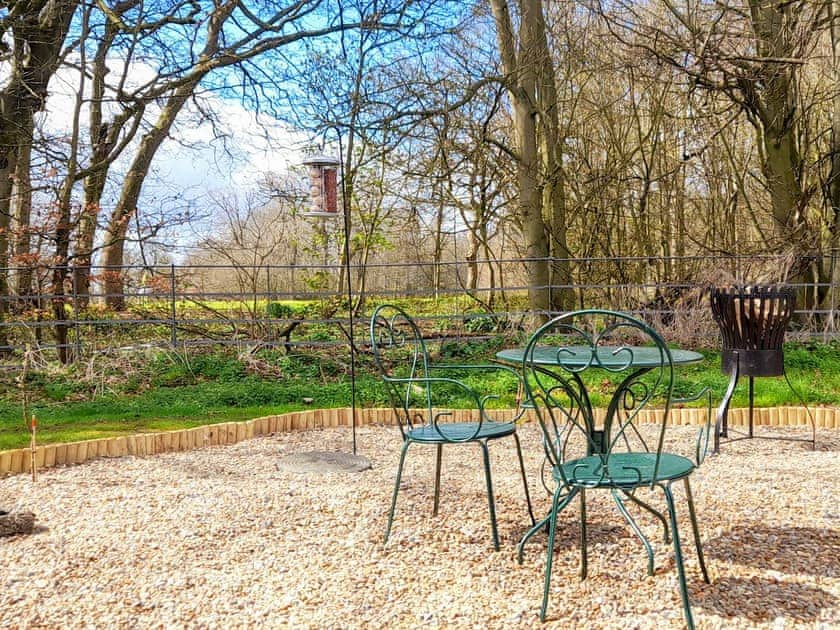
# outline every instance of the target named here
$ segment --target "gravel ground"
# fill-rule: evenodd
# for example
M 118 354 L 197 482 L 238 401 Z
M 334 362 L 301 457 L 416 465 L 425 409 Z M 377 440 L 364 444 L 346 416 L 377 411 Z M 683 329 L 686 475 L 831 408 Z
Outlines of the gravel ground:
M 45 471 L 34 485 L 26 474 L 0 479 L 0 508 L 34 511 L 38 519 L 35 534 L 0 539 L 0 627 L 458 627 L 485 628 L 538 627 L 546 538 L 540 533 L 527 545 L 524 565 L 517 565 L 514 547 L 529 525 L 511 440 L 491 445 L 502 551 L 493 553 L 478 447 L 445 448 L 440 515 L 431 517 L 434 449 L 410 448 L 391 541 L 383 547 L 382 539 L 400 444 L 394 427 L 363 427 L 358 432 L 359 452 L 370 458 L 374 468 L 357 474 L 290 473 L 277 464 L 284 455 L 322 449 L 350 449 L 348 429 L 326 429 L 262 437 L 237 444 L 141 458 L 104 459 L 73 467 Z M 821 430 L 816 453 L 801 443 L 754 440 L 726 444 L 720 456 L 710 457 L 692 479 L 712 585 L 703 584 L 691 540 L 687 512 L 681 502 L 682 530 L 694 616 L 699 628 L 840 627 L 840 430 Z M 656 548 L 656 573 L 648 578 L 644 552 L 603 492 L 591 492 L 587 507 L 590 541 L 589 578 L 578 580 L 577 502 L 561 515 L 547 627 L 679 628 L 683 622 L 673 556 L 652 518 L 639 517 Z M 541 453 L 537 426 L 527 425 L 520 430 L 537 511 L 544 513 L 549 503 L 538 482 Z M 691 428 L 668 429 L 678 439 L 690 440 Z M 678 501 L 684 497 L 681 484 L 674 486 Z

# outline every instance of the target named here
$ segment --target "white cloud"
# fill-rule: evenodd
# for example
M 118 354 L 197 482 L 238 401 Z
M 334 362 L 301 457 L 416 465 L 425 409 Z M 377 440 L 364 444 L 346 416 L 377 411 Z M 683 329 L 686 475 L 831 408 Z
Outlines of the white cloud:
M 214 131 L 209 122 L 202 122 L 190 101 L 180 114 L 167 139 L 158 151 L 152 167 L 153 174 L 144 185 L 141 205 L 160 203 L 162 199 L 171 199 L 174 191 L 181 196 L 181 201 L 199 200 L 210 193 L 240 193 L 254 188 L 266 172 L 285 172 L 302 161 L 306 138 L 269 116 L 246 109 L 240 101 L 209 95 L 202 98 L 203 107 L 215 113 L 218 122 L 217 129 L 223 133 L 224 139 L 214 137 Z M 41 126 L 49 135 L 70 136 L 79 75 L 74 69 L 63 67 L 52 79 L 45 112 L 41 113 Z M 143 64 L 134 64 L 129 74 L 133 87 L 154 78 L 154 69 Z M 142 133 L 138 135 L 113 170 L 111 182 L 120 182 L 120 172 L 126 169 Z M 160 110 L 159 106 L 152 105 L 147 108 L 146 120 L 152 122 Z M 88 113 L 87 106 L 83 106 L 82 116 L 83 135 Z M 118 191 L 111 191 L 112 204 Z M 86 92 L 91 87 L 87 81 Z

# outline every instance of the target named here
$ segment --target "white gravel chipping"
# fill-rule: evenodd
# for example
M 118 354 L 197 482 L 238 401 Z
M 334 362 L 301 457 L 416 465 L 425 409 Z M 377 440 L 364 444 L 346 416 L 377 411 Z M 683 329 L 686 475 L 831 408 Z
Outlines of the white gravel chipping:
M 391 541 L 381 544 L 401 442 L 395 427 L 363 427 L 358 432 L 358 451 L 372 461 L 373 469 L 356 474 L 300 474 L 277 468 L 281 455 L 314 450 L 349 450 L 350 430 L 341 428 L 273 435 L 230 445 L 154 456 L 104 459 L 78 466 L 44 471 L 36 484 L 26 474 L 0 479 L 0 508 L 35 511 L 38 520 L 33 535 L 0 538 L 0 627 L 41 628 L 223 628 L 246 627 L 376 628 L 413 627 L 484 628 L 539 627 L 546 536 L 539 534 L 527 545 L 524 565 L 517 565 L 514 547 L 529 526 L 512 441 L 504 440 L 491 444 L 502 552 L 493 553 L 479 448 L 462 446 L 445 448 L 440 516 L 431 517 L 434 449 L 410 447 Z M 698 628 L 840 628 L 840 430 L 819 430 L 817 451 L 801 443 L 755 440 L 726 444 L 721 454 L 710 459 L 691 477 L 712 584 L 701 581 L 684 502 L 680 503 L 681 527 L 694 615 Z M 639 516 L 656 549 L 656 575 L 647 577 L 644 551 L 603 492 L 590 492 L 587 506 L 590 548 L 588 579 L 579 581 L 578 502 L 561 514 L 547 627 L 565 628 L 680 628 L 684 624 L 671 546 L 663 545 L 655 519 Z M 549 501 L 538 481 L 541 453 L 537 426 L 526 425 L 521 432 L 536 510 L 544 514 Z M 690 440 L 691 427 L 669 428 L 676 438 Z M 674 486 L 678 501 L 684 498 L 682 483 Z M 661 493 L 648 495 L 661 506 Z

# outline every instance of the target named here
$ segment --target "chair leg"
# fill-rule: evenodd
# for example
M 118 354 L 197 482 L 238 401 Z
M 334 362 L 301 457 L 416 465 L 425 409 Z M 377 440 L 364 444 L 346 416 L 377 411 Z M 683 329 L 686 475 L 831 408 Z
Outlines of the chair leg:
M 528 540 L 538 532 L 543 529 L 549 527 L 551 511 L 547 516 L 538 522 L 536 522 L 523 537 L 517 547 L 517 557 L 519 565 L 523 563 L 524 547 Z M 558 513 L 562 511 L 571 501 L 577 493 L 578 489 L 572 489 L 563 496 L 557 508 Z M 560 486 L 561 491 L 565 486 Z
M 528 510 L 532 525 L 535 525 L 536 523 L 532 507 L 527 479 L 524 467 L 524 462 L 522 454 L 520 441 L 518 436 L 515 432 L 513 435 L 515 441 L 520 467 Z
M 664 491 L 668 507 L 671 524 L 673 542 L 682 602 L 687 626 L 689 630 L 694 630 L 694 624 L 690 606 L 690 601 L 688 595 L 683 558 L 680 541 L 675 506 L 673 496 L 669 484 L 661 486 Z
M 439 505 L 440 481 L 441 474 L 442 452 L 442 443 L 437 445 L 435 480 L 434 494 L 433 515 L 437 517 Z
M 687 497 L 695 544 L 697 551 L 700 566 L 704 581 L 709 584 L 710 581 L 704 559 L 702 546 L 693 498 L 688 477 L 685 477 L 684 481 Z
M 550 512 L 549 515 L 533 525 L 523 537 L 517 546 L 517 559 L 520 566 L 523 562 L 524 556 L 524 546 L 531 537 L 541 530 L 548 527 L 550 520 Z
M 642 543 L 646 551 L 648 558 L 648 575 L 652 576 L 654 572 L 654 557 L 653 550 L 649 542 L 623 503 L 619 494 L 619 490 L 614 488 L 612 494 L 614 501 L 620 512 L 630 526 L 633 531 Z
M 586 509 L 585 490 L 581 488 L 580 493 L 581 506 L 580 509 L 580 536 L 581 558 L 581 570 L 580 579 L 582 580 L 586 579 L 588 572 L 587 549 Z
M 541 621 L 545 622 L 549 593 L 555 541 L 557 516 L 559 511 L 558 507 L 561 488 L 562 487 L 558 485 L 553 494 L 552 505 L 549 517 L 549 530 L 545 573 L 544 578 L 544 588 L 543 597 L 540 614 Z M 573 497 L 574 491 L 571 492 Z
M 478 441 L 479 445 L 481 446 L 483 455 L 489 507 L 490 516 L 493 540 L 495 550 L 499 551 L 500 547 L 496 520 L 495 505 L 490 466 L 489 450 L 485 441 Z
M 384 539 L 383 543 L 387 543 L 390 533 L 392 525 L 398 493 L 400 485 L 404 462 L 410 442 L 409 441 L 405 441 L 402 448 L 396 478 L 388 520 Z
M 668 522 L 664 515 L 654 508 L 634 495 L 634 494 L 626 490 L 622 490 L 622 493 L 629 499 L 656 517 L 661 523 L 663 527 L 664 541 L 665 544 L 670 544 L 671 540 L 669 535 Z

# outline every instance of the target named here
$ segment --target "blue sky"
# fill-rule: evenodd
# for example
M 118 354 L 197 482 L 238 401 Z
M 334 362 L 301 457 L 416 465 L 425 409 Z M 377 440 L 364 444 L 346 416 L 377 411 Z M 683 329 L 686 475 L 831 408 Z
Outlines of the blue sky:
M 287 127 L 270 116 L 256 114 L 239 101 L 210 94 L 205 97 L 218 115 L 220 126 L 226 134 L 225 140 L 215 139 L 210 123 L 196 124 L 190 104 L 181 114 L 172 130 L 171 137 L 166 140 L 156 155 L 150 176 L 145 182 L 141 199 L 141 209 L 145 206 L 158 208 L 160 204 L 175 203 L 172 196 L 182 197 L 179 203 L 190 202 L 205 208 L 210 202 L 210 196 L 242 194 L 254 189 L 267 172 L 282 173 L 303 161 L 307 138 L 304 134 L 290 131 Z M 77 75 L 73 69 L 63 68 L 52 79 L 46 110 L 40 115 L 45 133 L 63 135 L 71 128 Z M 115 202 L 118 192 L 119 172 L 126 169 L 134 151 L 128 149 L 112 171 L 111 186 L 102 200 L 106 213 Z M 192 229 L 179 236 L 179 242 L 187 244 L 195 238 Z M 145 72 L 154 72 L 151 68 L 137 67 L 136 72 L 139 81 Z M 150 117 L 157 114 L 151 107 Z

